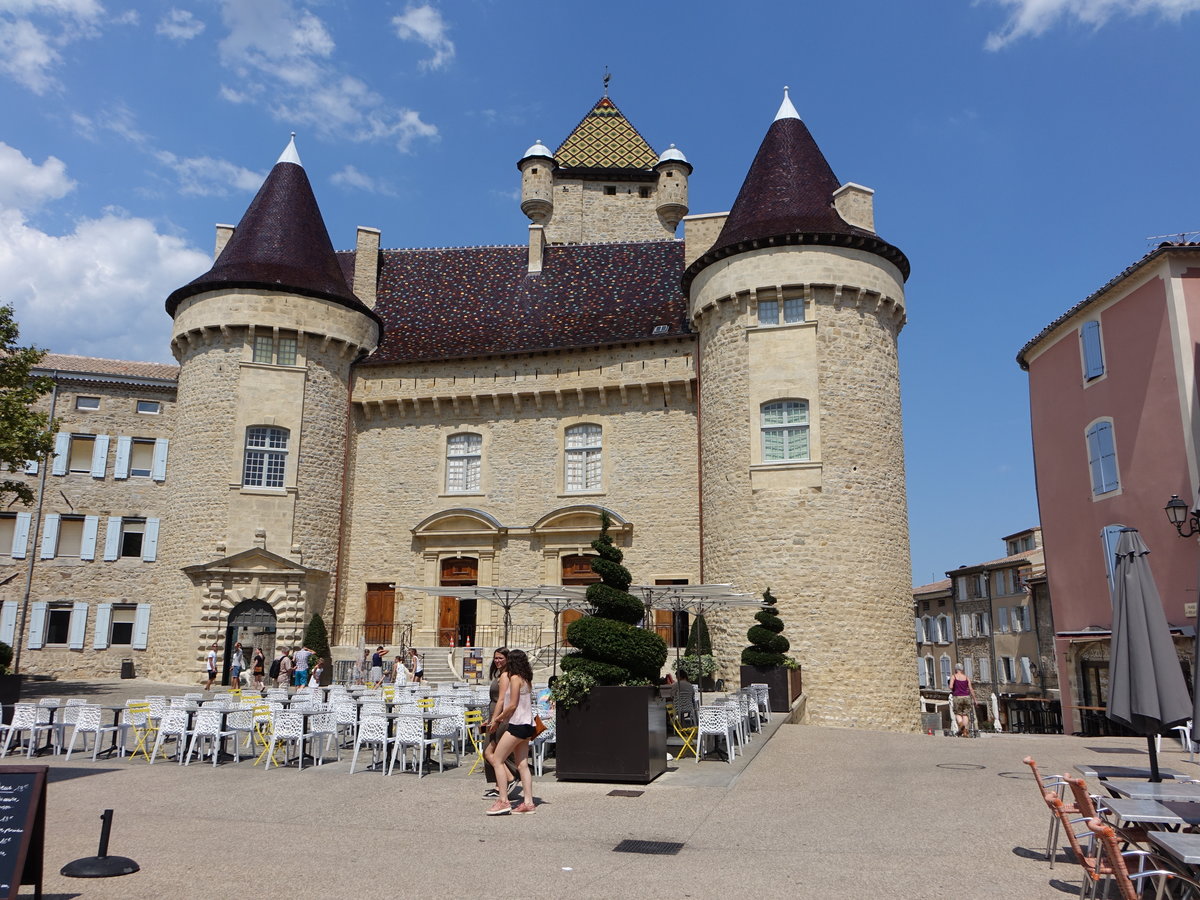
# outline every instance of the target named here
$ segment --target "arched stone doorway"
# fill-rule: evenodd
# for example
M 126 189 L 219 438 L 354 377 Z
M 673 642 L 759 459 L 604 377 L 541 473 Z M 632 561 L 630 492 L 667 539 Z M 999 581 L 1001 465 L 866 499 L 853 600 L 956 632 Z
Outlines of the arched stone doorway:
M 273 608 L 263 599 L 243 600 L 230 611 L 226 628 L 224 661 L 221 684 L 226 685 L 230 684 L 230 662 L 234 646 L 238 640 L 242 643 L 245 661 L 244 670 L 249 672 L 252 661 L 252 652 L 254 647 L 262 648 L 267 666 L 274 657 L 276 643 L 277 617 Z

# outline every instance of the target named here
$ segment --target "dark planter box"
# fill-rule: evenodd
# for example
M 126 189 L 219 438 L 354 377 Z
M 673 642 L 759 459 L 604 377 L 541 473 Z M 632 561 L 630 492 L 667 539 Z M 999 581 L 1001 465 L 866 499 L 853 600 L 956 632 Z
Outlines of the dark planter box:
M 6 724 L 10 723 L 13 713 L 13 704 L 19 702 L 23 676 L 15 674 L 0 675 L 0 701 L 3 705 L 3 722 Z
M 766 683 L 770 688 L 769 707 L 772 712 L 790 712 L 792 703 L 802 694 L 801 669 L 789 669 L 783 666 L 760 667 L 754 666 L 740 666 L 740 680 L 742 688 L 754 683 Z
M 654 687 L 618 687 L 596 686 L 579 705 L 557 711 L 556 754 L 556 776 L 558 780 L 613 782 L 647 784 L 666 771 L 667 731 L 665 702 Z

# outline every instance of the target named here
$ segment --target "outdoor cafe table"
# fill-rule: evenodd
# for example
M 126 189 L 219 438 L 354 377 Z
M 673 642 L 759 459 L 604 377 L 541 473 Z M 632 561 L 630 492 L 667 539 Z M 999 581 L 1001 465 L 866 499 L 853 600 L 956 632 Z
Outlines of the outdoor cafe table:
M 1085 777 L 1107 780 L 1111 778 L 1150 779 L 1151 773 L 1149 767 L 1099 764 L 1088 764 L 1077 764 L 1073 767 Z M 1186 779 L 1190 777 L 1184 773 L 1165 767 L 1160 767 L 1159 772 L 1162 779 Z
M 1101 803 L 1106 807 L 1122 822 L 1154 826 L 1162 826 L 1164 830 L 1175 830 L 1184 825 L 1192 826 L 1200 823 L 1200 803 L 1192 802 L 1162 802 L 1154 800 L 1125 798 L 1101 798 Z
M 1200 865 L 1200 834 L 1192 833 L 1160 832 L 1149 832 L 1147 836 L 1152 843 L 1166 851 L 1172 858 L 1188 866 L 1195 866 Z
M 1121 779 L 1105 781 L 1105 786 L 1120 797 L 1167 802 L 1200 802 L 1200 784 L 1181 782 L 1149 782 Z

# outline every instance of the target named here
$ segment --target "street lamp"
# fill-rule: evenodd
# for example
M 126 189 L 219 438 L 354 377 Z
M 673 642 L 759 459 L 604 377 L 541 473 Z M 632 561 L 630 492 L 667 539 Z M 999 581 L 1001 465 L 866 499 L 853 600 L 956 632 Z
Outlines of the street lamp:
M 1174 526 L 1181 537 L 1188 538 L 1200 532 L 1200 510 L 1194 510 L 1189 512 L 1187 503 L 1179 498 L 1177 494 L 1172 496 L 1163 509 L 1169 520 Z M 1186 523 L 1188 529 L 1185 534 L 1184 529 Z

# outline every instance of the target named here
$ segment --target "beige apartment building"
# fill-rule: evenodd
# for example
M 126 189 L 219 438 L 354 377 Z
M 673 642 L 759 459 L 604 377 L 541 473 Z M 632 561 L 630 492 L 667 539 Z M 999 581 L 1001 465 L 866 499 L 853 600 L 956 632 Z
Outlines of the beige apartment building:
M 729 211 L 688 216 L 689 162 L 675 145 L 657 153 L 606 95 L 554 151 L 537 142 L 519 160 L 523 238 L 514 245 L 388 250 L 378 229 L 359 227 L 352 251 L 335 251 L 296 148 L 289 144 L 236 228 L 219 226 L 214 267 L 167 297 L 163 328 L 179 367 L 60 357 L 47 358 L 64 433 L 56 456 L 37 510 L 8 509 L 0 520 L 0 639 L 22 641 L 24 671 L 112 674 L 130 657 L 141 674 L 186 682 L 199 679 L 206 646 L 296 644 L 312 614 L 325 618 L 338 656 L 355 656 L 364 644 L 491 647 L 503 640 L 504 612 L 490 603 L 411 589 L 416 586 L 580 584 L 592 581 L 590 544 L 606 511 L 636 583 L 724 583 L 749 593 L 772 587 L 805 677 L 810 722 L 912 730 L 918 721 L 909 636 L 910 579 L 897 354 L 909 261 L 875 233 L 872 190 L 838 180 L 786 95 Z M 752 610 L 709 620 L 724 677 L 734 681 Z M 509 642 L 532 648 L 554 642 L 551 614 L 520 605 L 512 611 Z M 687 636 L 669 611 L 654 610 L 648 623 L 674 642 Z

